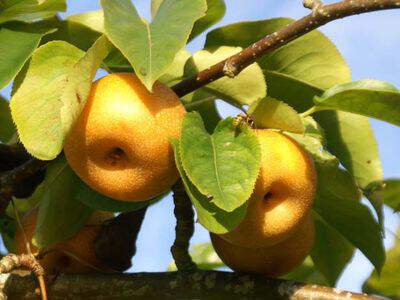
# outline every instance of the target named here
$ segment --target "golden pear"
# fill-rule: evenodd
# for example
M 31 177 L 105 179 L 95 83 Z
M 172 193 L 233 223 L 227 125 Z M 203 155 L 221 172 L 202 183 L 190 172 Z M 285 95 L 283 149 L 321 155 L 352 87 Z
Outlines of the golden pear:
M 308 214 L 314 200 L 317 180 L 316 173 L 312 160 L 304 148 L 291 138 L 277 131 L 264 129 L 255 130 L 261 149 L 261 167 L 254 191 L 248 202 L 247 214 L 237 228 L 221 236 L 225 240 L 238 246 L 251 248 L 272 246 L 288 238 Z
M 70 165 L 80 178 L 92 188 L 102 194 L 115 199 L 130 201 L 141 201 L 148 200 L 165 192 L 178 180 L 178 173 L 174 160 L 173 151 L 169 141 L 170 138 L 179 138 L 185 110 L 176 94 L 168 87 L 158 82 L 154 84 L 152 94 L 147 90 L 136 75 L 125 73 L 108 75 L 96 81 L 93 85 L 85 107 L 67 137 L 64 148 L 65 155 Z
M 304 220 L 292 233 L 288 238 L 281 242 L 272 246 L 260 248 L 251 248 L 234 245 L 221 238 L 220 236 L 212 233 L 210 235 L 214 249 L 225 264 L 235 271 L 262 274 L 271 277 L 277 277 L 287 273 L 301 264 L 312 248 L 314 243 L 314 222 L 310 213 Z
M 39 261 L 42 266 L 45 270 L 47 274 L 64 273 L 86 273 L 100 271 L 106 272 L 111 271 L 107 268 L 97 259 L 94 248 L 94 241 L 101 231 L 101 226 L 105 221 L 114 217 L 113 213 L 101 211 L 95 211 L 89 219 L 86 225 L 76 234 L 72 237 L 59 243 L 52 245 L 45 249 L 40 250 L 44 255 Z M 17 254 L 28 253 L 25 240 L 29 241 L 31 250 L 33 254 L 38 253 L 37 247 L 33 245 L 32 240 L 35 231 L 38 213 L 38 209 L 34 208 L 25 215 L 22 221 L 22 225 L 24 232 L 20 229 L 17 230 L 15 236 L 15 245 Z

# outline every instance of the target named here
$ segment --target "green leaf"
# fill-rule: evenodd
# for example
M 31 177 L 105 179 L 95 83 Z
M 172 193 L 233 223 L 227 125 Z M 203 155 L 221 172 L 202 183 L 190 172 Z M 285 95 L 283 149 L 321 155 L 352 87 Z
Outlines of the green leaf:
M 186 175 L 182 165 L 179 141 L 177 140 L 172 140 L 171 143 L 174 149 L 175 161 L 186 191 L 193 204 L 195 207 L 199 223 L 211 232 L 219 234 L 227 233 L 237 227 L 246 215 L 247 207 L 247 202 L 232 212 L 229 213 L 219 208 L 214 204 L 205 196 L 199 192 Z
M 266 84 L 260 67 L 255 62 L 234 78 L 224 77 L 213 82 L 202 88 L 211 93 L 222 99 L 232 103 L 241 105 L 246 104 L 250 104 L 266 96 Z M 243 48 L 235 47 L 229 47 L 223 46 L 211 52 L 207 50 L 203 50 L 196 52 L 186 65 L 185 70 L 185 76 L 188 77 L 213 65 L 230 56 L 240 52 Z
M 384 182 L 385 187 L 384 187 L 382 199 L 384 204 L 388 205 L 390 207 L 394 210 L 396 211 L 400 211 L 400 179 L 386 179 Z
M 335 229 L 325 222 L 322 218 L 315 214 L 315 243 L 311 253 L 312 260 L 317 268 L 324 276 L 328 281 L 331 286 L 335 286 L 338 279 L 351 259 L 354 253 L 354 247 Z
M 313 31 L 262 57 L 258 62 L 266 77 L 268 88 L 268 95 L 282 101 L 286 102 L 299 112 L 306 110 L 313 106 L 313 96 L 321 96 L 325 90 L 335 85 L 351 81 L 350 69 L 333 43 L 318 30 Z M 361 187 L 366 188 L 370 183 L 382 180 L 382 169 L 377 146 L 372 129 L 366 117 L 343 112 L 327 112 L 316 113 L 315 118 L 325 131 L 328 150 L 339 159 L 344 166 L 352 173 Z M 207 36 L 206 47 L 212 48 L 222 45 L 237 47 L 245 47 L 267 35 L 273 33 L 294 21 L 285 17 L 267 20 L 248 22 L 242 22 L 222 27 L 211 31 Z M 371 194 L 369 198 L 382 222 L 381 202 Z
M 213 25 L 217 23 L 223 18 L 225 14 L 226 8 L 224 0 L 207 0 L 207 10 L 205 16 L 196 21 L 190 34 L 189 41 L 193 40 L 195 38 L 206 30 Z M 153 19 L 154 19 L 161 4 L 165 0 L 151 0 L 151 15 Z
M 31 29 L 26 25 L 16 24 L 5 26 L 0 28 L 0 54 L 1 52 L 0 61 L 0 89 L 7 85 L 17 74 L 22 68 L 39 44 L 40 41 L 43 36 L 52 30 L 34 30 L 31 25 Z
M 259 64 L 265 73 L 268 85 L 271 78 L 275 79 L 269 90 L 269 95 L 281 99 L 274 94 L 275 88 L 284 92 L 296 94 L 295 92 L 289 90 L 284 86 L 279 86 L 274 82 L 278 80 L 280 84 L 285 85 L 293 81 L 304 84 L 310 84 L 320 89 L 325 89 L 339 83 L 345 82 L 350 80 L 350 71 L 345 62 L 336 48 L 323 34 L 316 30 L 311 32 L 264 56 L 259 60 Z M 244 48 L 266 36 L 293 22 L 293 19 L 283 18 L 276 18 L 267 20 L 237 23 L 218 28 L 208 33 L 206 43 L 206 48 L 224 45 Z M 301 99 L 297 99 L 297 104 L 304 107 L 301 103 Z M 295 109 L 298 109 L 299 105 L 294 105 Z M 312 98 L 308 99 L 309 104 Z
M 33 240 L 34 244 L 39 248 L 43 248 L 74 236 L 85 224 L 88 219 L 93 212 L 92 209 L 78 201 L 76 197 L 77 187 L 80 185 L 76 175 L 68 165 L 64 157 L 61 157 L 56 160 L 48 167 L 44 184 L 44 192 L 43 197 L 40 203 L 38 218 Z
M 249 109 L 247 113 L 251 114 L 254 119 L 257 128 L 272 128 L 297 133 L 304 133 L 305 129 L 302 120 L 295 110 L 284 102 L 275 99 L 270 97 L 266 97 L 252 104 Z
M 75 14 L 69 16 L 65 19 L 71 22 L 78 23 L 98 32 L 103 33 L 105 32 L 104 25 L 104 14 L 103 10 L 94 10 L 96 11 L 91 11 L 83 13 Z
M 190 255 L 193 260 L 200 269 L 206 270 L 210 270 L 225 266 L 221 260 L 216 253 L 211 243 L 203 243 L 192 246 L 190 250 Z M 176 265 L 173 261 L 168 268 L 168 271 L 177 271 Z
M 189 111 L 198 111 L 204 121 L 204 125 L 209 133 L 213 133 L 217 125 L 221 119 L 217 110 L 215 101 L 216 97 L 203 89 L 199 89 L 192 93 L 181 98 L 186 110 Z
M 217 23 L 224 17 L 226 10 L 225 2 L 222 0 L 207 0 L 207 11 L 205 16 L 196 21 L 189 38 L 189 42 L 190 41 L 195 38 L 206 30 L 213 25 Z
M 322 219 L 362 252 L 371 262 L 379 272 L 384 264 L 385 258 L 385 253 L 379 224 L 377 223 L 369 209 L 359 201 L 360 196 L 358 188 L 352 180 L 350 174 L 343 170 L 336 167 L 317 165 L 318 175 L 318 186 L 316 199 L 314 205 L 314 209 Z
M 316 118 L 318 122 L 324 129 L 326 135 L 327 147 L 333 155 L 339 158 L 341 162 L 353 175 L 361 188 L 366 189 L 371 183 L 375 184 L 383 179 L 383 174 L 381 162 L 379 157 L 378 146 L 370 123 L 368 118 L 347 112 L 320 112 Z M 371 203 L 374 207 L 378 215 L 381 225 L 383 224 L 382 207 L 382 203 L 379 198 L 375 198 L 373 194 L 366 192 Z
M 226 8 L 225 4 L 223 0 L 206 0 L 207 4 L 207 10 L 205 15 L 195 22 L 194 26 L 190 35 L 189 40 L 190 41 L 199 35 L 213 25 L 217 23 L 222 19 L 225 14 Z M 160 6 L 164 0 L 151 0 L 151 14 L 153 19 L 154 19 Z
M 45 36 L 42 40 L 42 44 L 56 40 L 64 41 L 68 43 L 73 45 L 82 50 L 87 51 L 100 36 L 101 34 L 82 24 L 75 22 L 67 20 L 56 20 L 52 19 L 41 22 L 47 25 L 52 27 L 57 28 L 57 31 L 51 34 Z
M 76 199 L 91 208 L 95 210 L 99 210 L 115 212 L 128 212 L 138 210 L 145 207 L 149 205 L 150 202 L 153 202 L 163 198 L 165 195 L 160 196 L 155 199 L 148 201 L 143 201 L 139 202 L 135 201 L 121 201 L 110 198 L 98 193 L 93 190 L 82 181 L 78 177 L 79 185 L 77 189 Z
M 12 121 L 11 114 L 8 101 L 5 99 L 0 95 L 0 142 L 7 143 L 11 137 L 12 137 L 15 132 L 15 128 L 13 123 Z
M 280 278 L 289 280 L 293 280 L 306 283 L 315 284 L 325 285 L 325 286 L 329 285 L 328 281 L 325 278 L 317 269 L 314 265 L 310 257 L 307 257 L 303 264 L 296 268 L 292 271 L 290 273 L 286 274 Z
M 14 240 L 14 238 L 16 230 L 16 224 L 14 220 L 5 214 L 3 214 L 0 218 L 0 230 L 1 236 L 3 243 L 7 250 L 11 253 L 15 253 Z
M 15 1 L 0 1 L 0 24 L 6 22 L 14 20 L 14 21 L 18 21 L 29 22 L 44 18 L 48 18 L 54 16 L 57 12 L 66 11 L 66 0 L 46 0 L 42 1 L 32 0 L 19 0 Z
M 159 81 L 165 84 L 170 86 L 179 81 L 183 78 L 184 74 L 184 68 L 187 61 L 191 56 L 190 52 L 183 48 L 176 55 L 173 62 L 166 71 L 159 79 Z
M 158 10 L 155 18 L 150 24 L 146 21 L 141 19 L 130 0 L 101 0 L 104 11 L 105 23 L 105 30 L 108 37 L 130 62 L 138 76 L 149 90 L 151 90 L 154 82 L 165 72 L 172 63 L 177 52 L 185 46 L 194 22 L 204 15 L 206 8 L 206 0 L 167 0 L 163 1 Z
M 72 68 L 69 72 L 67 78 L 68 82 L 64 89 L 63 94 L 61 99 L 63 103 L 60 113 L 61 119 L 62 130 L 64 134 L 68 133 L 75 121 L 79 116 L 85 104 L 91 89 L 93 79 L 98 69 L 103 61 L 107 56 L 111 48 L 111 45 L 106 37 L 103 34 L 92 46 L 86 53 Z
M 283 132 L 294 139 L 304 147 L 310 154 L 313 158 L 315 162 L 324 165 L 324 164 L 336 166 L 340 163 L 337 158 L 324 149 L 325 141 L 325 137 L 322 129 L 311 117 L 307 117 L 302 120 L 305 127 L 305 134 L 296 134 L 289 132 Z
M 59 41 L 50 42 L 37 49 L 32 57 L 26 76 L 22 84 L 11 100 L 11 110 L 14 122 L 16 123 L 20 139 L 29 153 L 40 159 L 47 160 L 54 159 L 62 150 L 65 137 L 73 123 L 80 113 L 85 103 L 90 90 L 92 81 L 97 69 L 109 51 L 109 43 L 105 37 L 100 37 L 86 54 L 77 48 L 67 43 Z
M 314 101 L 318 110 L 339 110 L 354 113 L 381 120 L 400 126 L 400 92 L 394 87 L 384 82 L 373 80 L 364 80 L 360 81 L 342 84 L 333 87 L 329 89 L 320 97 L 315 97 Z
M 201 116 L 197 113 L 193 112 L 186 114 L 183 123 L 180 148 L 182 161 L 185 172 L 191 181 L 202 194 L 207 196 L 215 205 L 224 210 L 230 212 L 243 205 L 249 198 L 254 188 L 260 166 L 260 149 L 257 138 L 249 127 L 245 127 L 241 131 L 233 125 L 233 119 L 229 118 L 220 122 L 212 135 L 208 134 L 205 128 Z
M 400 299 L 400 286 L 399 282 L 400 266 L 400 242 L 399 238 L 400 234 L 400 231 L 398 231 L 396 237 L 396 243 L 393 248 L 388 251 L 387 255 L 387 259 L 381 273 L 379 275 L 375 270 L 369 279 L 364 283 L 363 288 L 363 292 L 372 294 L 383 295 L 393 300 Z

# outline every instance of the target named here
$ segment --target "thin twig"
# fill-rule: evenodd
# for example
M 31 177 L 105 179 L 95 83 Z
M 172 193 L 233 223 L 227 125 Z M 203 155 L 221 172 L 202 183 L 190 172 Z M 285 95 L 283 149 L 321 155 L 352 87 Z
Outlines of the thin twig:
M 47 295 L 44 278 L 45 273 L 43 268 L 34 256 L 30 253 L 25 253 L 18 255 L 10 253 L 4 257 L 0 261 L 0 274 L 9 273 L 16 269 L 25 268 L 31 271 L 37 278 L 39 283 L 42 300 L 47 300 Z
M 240 73 L 243 69 L 250 65 L 262 56 L 285 45 L 291 41 L 317 28 L 334 20 L 354 15 L 375 11 L 400 8 L 400 0 L 346 0 L 334 4 L 326 5 L 320 4 L 316 6 L 312 13 L 267 36 L 251 45 L 242 51 L 224 60 L 173 86 L 172 88 L 179 97 L 186 95 L 205 85 L 206 85 L 224 76 L 233 77 Z
M 25 266 L 27 266 L 37 278 L 39 283 L 40 292 L 42 300 L 47 300 L 47 295 L 45 282 L 44 277 L 45 273 L 43 268 L 40 264 L 39 262 L 34 256 L 31 250 L 30 242 L 27 237 L 26 233 L 21 221 L 18 210 L 17 209 L 13 200 L 11 199 L 13 210 L 17 223 L 17 224 L 23 235 L 24 241 L 26 248 L 26 252 L 29 259 L 26 264 Z M 22 262 L 22 266 L 24 266 L 23 260 L 21 260 Z M 26 254 L 21 254 L 24 255 Z
M 173 187 L 173 196 L 175 208 L 174 209 L 174 213 L 176 218 L 175 239 L 173 246 L 171 248 L 171 252 L 178 270 L 181 271 L 188 271 L 196 269 L 197 267 L 189 254 L 189 248 L 190 240 L 194 232 L 194 211 L 190 199 L 186 193 L 181 180 L 179 180 Z

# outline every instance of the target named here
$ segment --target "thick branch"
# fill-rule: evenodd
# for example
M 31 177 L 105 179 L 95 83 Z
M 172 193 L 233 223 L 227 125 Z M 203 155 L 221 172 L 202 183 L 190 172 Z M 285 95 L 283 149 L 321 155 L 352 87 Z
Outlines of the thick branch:
M 95 240 L 94 245 L 96 256 L 104 265 L 113 270 L 120 271 L 124 271 L 130 267 L 132 258 L 136 252 L 136 242 L 147 208 L 147 207 L 131 212 L 122 213 L 102 226 L 102 230 Z
M 1 173 L 0 178 L 0 215 L 4 212 L 15 191 L 15 188 L 25 180 L 35 175 L 39 172 L 45 168 L 48 162 L 39 160 L 33 158 L 15 168 L 9 171 Z
M 101 274 L 85 275 L 62 275 L 51 285 L 47 287 L 49 298 L 53 300 L 62 299 L 222 299 L 316 299 L 320 300 L 327 299 L 366 299 L 378 299 L 370 296 L 342 291 L 337 289 L 313 285 L 302 284 L 297 282 L 275 279 L 267 279 L 261 276 L 215 271 L 202 271 L 198 270 L 190 273 L 182 272 L 152 273 L 119 274 L 105 275 Z M 0 292 L 9 299 L 37 299 L 35 292 L 36 284 L 32 276 L 20 277 L 16 275 L 0 275 Z
M 173 86 L 173 90 L 181 97 L 192 92 L 197 89 L 224 76 L 234 77 L 238 74 L 245 68 L 262 56 L 270 52 L 279 48 L 293 40 L 331 21 L 353 15 L 387 9 L 400 8 L 400 0 L 347 0 L 332 4 L 315 6 L 312 13 L 265 37 L 237 54 L 226 59 Z
M 192 260 L 189 254 L 189 250 L 190 238 L 192 237 L 194 230 L 194 213 L 190 199 L 186 193 L 181 180 L 180 180 L 173 186 L 173 196 L 175 208 L 174 209 L 174 213 L 177 221 L 175 229 L 175 240 L 173 245 L 171 248 L 171 252 L 175 261 L 178 270 L 183 271 L 193 270 L 196 269 L 196 265 Z
M 30 177 L 46 167 L 49 161 L 43 161 L 33 158 L 10 171 L 3 172 L 0 178 L 0 194 L 6 194 L 12 192 L 13 185 L 22 181 Z
M 8 163 L 18 161 L 24 160 L 28 160 L 30 156 L 29 155 L 25 150 L 22 144 L 18 143 L 10 145 L 5 144 L 0 142 L 0 170 L 4 170 L 3 166 L 4 164 L 6 168 Z

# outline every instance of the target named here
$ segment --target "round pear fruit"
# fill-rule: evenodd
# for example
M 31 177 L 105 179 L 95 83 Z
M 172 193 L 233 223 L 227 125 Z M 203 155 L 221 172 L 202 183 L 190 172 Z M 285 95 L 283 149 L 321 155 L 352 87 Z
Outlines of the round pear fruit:
M 102 225 L 105 221 L 114 217 L 113 213 L 101 211 L 95 211 L 89 219 L 86 225 L 76 234 L 72 237 L 62 242 L 52 245 L 47 248 L 42 250 L 43 257 L 39 261 L 42 266 L 45 270 L 47 274 L 66 273 L 87 273 L 99 271 L 110 272 L 111 270 L 103 266 L 96 256 L 94 246 L 94 241 L 101 231 Z M 18 229 L 15 235 L 15 245 L 17 254 L 27 253 L 25 238 L 30 242 L 30 247 L 33 254 L 38 253 L 37 247 L 33 245 L 32 240 L 35 230 L 38 213 L 38 209 L 34 208 L 25 215 L 22 221 L 22 226 L 25 230 Z
M 250 248 L 234 245 L 223 239 L 218 235 L 210 233 L 212 243 L 215 250 L 224 263 L 234 271 L 261 274 L 270 277 L 277 277 L 287 273 L 301 264 L 312 248 L 314 243 L 314 222 L 310 213 L 293 233 L 285 240 L 279 243 L 269 247 L 259 248 Z
M 261 149 L 261 167 L 254 191 L 248 202 L 247 214 L 236 229 L 220 236 L 230 243 L 243 247 L 260 248 L 274 245 L 288 238 L 308 214 L 314 200 L 316 188 L 316 172 L 312 160 L 302 146 L 291 138 L 274 130 L 262 129 L 255 130 Z
M 64 150 L 67 159 L 70 165 L 80 178 L 92 188 L 102 194 L 118 200 L 133 201 L 145 201 L 161 194 L 169 189 L 179 178 L 174 160 L 173 151 L 169 141 L 170 138 L 179 138 L 185 110 L 176 94 L 168 87 L 158 82 L 154 84 L 152 93 L 148 91 L 135 74 L 121 73 L 108 75 L 96 81 L 93 85 L 86 104 L 81 114 L 66 138 Z

